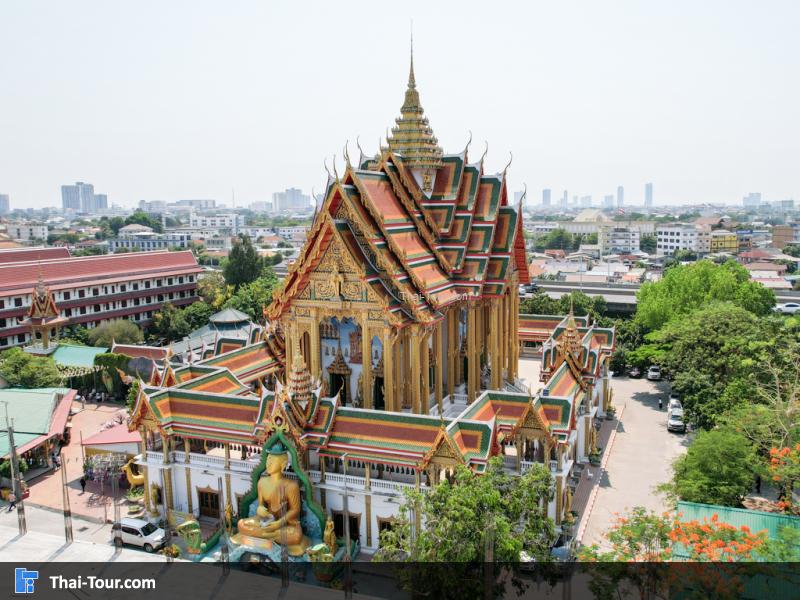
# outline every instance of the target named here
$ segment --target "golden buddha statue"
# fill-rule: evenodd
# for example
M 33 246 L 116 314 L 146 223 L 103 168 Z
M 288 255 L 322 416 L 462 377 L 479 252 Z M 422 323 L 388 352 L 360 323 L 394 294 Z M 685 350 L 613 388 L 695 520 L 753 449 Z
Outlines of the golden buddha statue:
M 267 451 L 266 476 L 262 475 L 257 485 L 258 503 L 255 516 L 241 519 L 237 523 L 240 536 L 254 538 L 288 546 L 290 554 L 296 556 L 302 555 L 309 544 L 303 533 L 299 518 L 302 510 L 300 487 L 296 481 L 285 478 L 283 472 L 289 461 L 289 453 L 280 441 Z

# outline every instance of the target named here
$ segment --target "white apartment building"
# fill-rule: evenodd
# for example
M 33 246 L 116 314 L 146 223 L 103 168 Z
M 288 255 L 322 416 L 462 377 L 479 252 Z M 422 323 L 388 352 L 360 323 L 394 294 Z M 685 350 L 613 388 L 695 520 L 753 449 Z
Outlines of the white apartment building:
M 274 229 L 274 232 L 281 237 L 289 240 L 296 236 L 297 234 L 301 234 L 305 235 L 310 228 L 307 226 L 289 226 L 285 227 L 278 227 Z
M 20 224 L 8 224 L 6 227 L 6 232 L 9 237 L 14 240 L 24 241 L 41 240 L 46 240 L 48 236 L 48 227 L 45 225 Z
M 656 250 L 657 256 L 670 256 L 677 250 L 688 250 L 695 253 L 704 254 L 710 252 L 710 241 L 711 233 L 710 229 L 691 224 L 674 223 L 659 225 L 656 230 L 657 245 Z
M 203 215 L 191 211 L 189 228 L 204 228 L 227 229 L 233 230 L 234 232 L 245 225 L 245 216 L 234 213 L 230 213 L 210 215 Z
M 598 242 L 600 246 L 600 251 L 602 255 L 623 253 L 627 254 L 639 251 L 641 234 L 638 228 L 623 226 L 609 226 L 602 227 L 598 233 Z

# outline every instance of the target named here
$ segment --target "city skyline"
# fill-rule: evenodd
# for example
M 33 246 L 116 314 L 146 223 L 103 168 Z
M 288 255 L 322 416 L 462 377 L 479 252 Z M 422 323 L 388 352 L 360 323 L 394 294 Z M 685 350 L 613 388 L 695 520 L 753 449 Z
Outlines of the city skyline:
M 59 206 L 62 183 L 89 180 L 109 195 L 109 203 L 130 207 L 147 198 L 213 197 L 225 203 L 234 187 L 238 206 L 271 199 L 273 193 L 292 187 L 319 194 L 325 185 L 324 161 L 336 155 L 341 173 L 343 148 L 349 139 L 351 156 L 357 155 L 356 138 L 369 154 L 399 113 L 408 65 L 408 18 L 393 19 L 389 28 L 380 9 L 342 11 L 324 4 L 314 5 L 318 19 L 305 19 L 306 8 L 245 3 L 221 16 L 207 3 L 162 6 L 151 2 L 123 8 L 91 2 L 80 8 L 43 1 L 0 8 L 0 30 L 8 47 L 23 59 L 0 64 L 0 75 L 12 92 L 1 97 L 0 192 L 10 195 L 13 208 Z M 620 182 L 630 191 L 625 204 L 642 204 L 646 182 L 658 189 L 656 205 L 705 202 L 734 204 L 754 188 L 773 200 L 800 196 L 792 163 L 800 148 L 800 120 L 790 104 L 800 85 L 791 75 L 800 65 L 800 57 L 791 51 L 792 25 L 800 9 L 790 2 L 775 2 L 771 12 L 747 5 L 712 2 L 699 6 L 684 2 L 657 7 L 625 3 L 602 7 L 586 3 L 569 6 L 510 6 L 472 22 L 471 11 L 411 2 L 407 14 L 414 20 L 417 84 L 432 127 L 445 151 L 459 151 L 473 132 L 470 156 L 477 161 L 488 138 L 487 171 L 500 171 L 514 153 L 509 175 L 512 188 L 596 190 L 611 194 Z M 461 93 L 465 82 L 496 73 L 499 64 L 509 76 L 488 87 L 469 84 L 470 94 Z M 79 18 L 94 35 L 73 37 L 63 23 Z M 351 39 L 338 33 L 352 23 L 360 34 Z M 454 58 L 468 39 L 468 60 Z M 148 31 L 148 46 L 141 46 L 139 31 Z M 49 104 L 54 96 L 60 98 L 58 111 Z

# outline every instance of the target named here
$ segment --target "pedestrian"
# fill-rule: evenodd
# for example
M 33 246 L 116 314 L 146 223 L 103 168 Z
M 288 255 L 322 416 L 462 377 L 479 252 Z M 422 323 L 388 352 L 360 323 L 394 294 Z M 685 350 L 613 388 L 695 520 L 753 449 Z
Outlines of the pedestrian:
M 757 494 L 761 494 L 761 486 L 762 482 L 761 477 L 760 475 L 756 475 L 756 479 L 755 483 L 756 491 Z
M 12 509 L 16 508 L 16 502 L 17 500 L 15 495 L 12 491 L 8 496 L 9 504 L 8 512 L 11 512 Z
M 663 408 L 663 398 L 661 397 L 659 397 L 658 402 L 659 410 L 662 410 Z
M 80 480 L 80 484 L 82 489 L 82 493 L 85 493 L 86 481 L 85 477 L 83 475 Z

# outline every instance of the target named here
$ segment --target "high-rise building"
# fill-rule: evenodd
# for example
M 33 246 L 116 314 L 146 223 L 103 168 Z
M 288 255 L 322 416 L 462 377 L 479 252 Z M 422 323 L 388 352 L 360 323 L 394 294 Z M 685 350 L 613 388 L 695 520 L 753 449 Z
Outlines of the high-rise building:
M 615 195 L 612 194 L 604 196 L 603 203 L 603 208 L 608 209 L 613 209 L 614 205 L 614 196 Z
M 645 193 L 644 206 L 648 209 L 652 208 L 653 202 L 653 183 L 645 183 Z
M 61 185 L 62 201 L 62 209 L 88 213 L 95 212 L 100 208 L 107 208 L 107 197 L 105 194 L 99 195 L 99 199 L 95 194 L 93 185 L 82 182 L 77 182 L 73 185 Z M 102 202 L 102 206 L 98 206 L 98 202 Z
M 761 204 L 761 193 L 757 193 L 751 192 L 743 198 L 743 205 L 745 209 L 758 209 Z
M 10 213 L 10 200 L 8 194 L 0 194 L 0 215 L 4 215 Z
M 561 209 L 563 210 L 567 210 L 568 208 L 568 202 L 569 198 L 567 190 L 564 190 L 563 195 L 561 201 Z
M 547 188 L 545 188 L 542 192 L 542 206 L 545 207 L 549 207 L 551 204 L 551 189 Z
M 99 210 L 104 210 L 108 208 L 108 201 L 107 194 L 95 194 L 94 197 L 93 210 L 86 212 L 95 212 Z
M 622 207 L 624 204 L 624 189 L 621 185 L 617 187 L 616 199 L 617 201 L 617 207 Z
M 304 211 L 310 210 L 311 204 L 310 196 L 303 194 L 301 190 L 296 188 L 288 188 L 282 192 L 277 192 L 273 194 L 273 207 L 275 212 L 281 212 Z
M 589 196 L 584 196 L 580 198 L 580 207 L 583 208 L 590 208 L 592 204 L 592 199 L 591 195 L 587 195 Z

